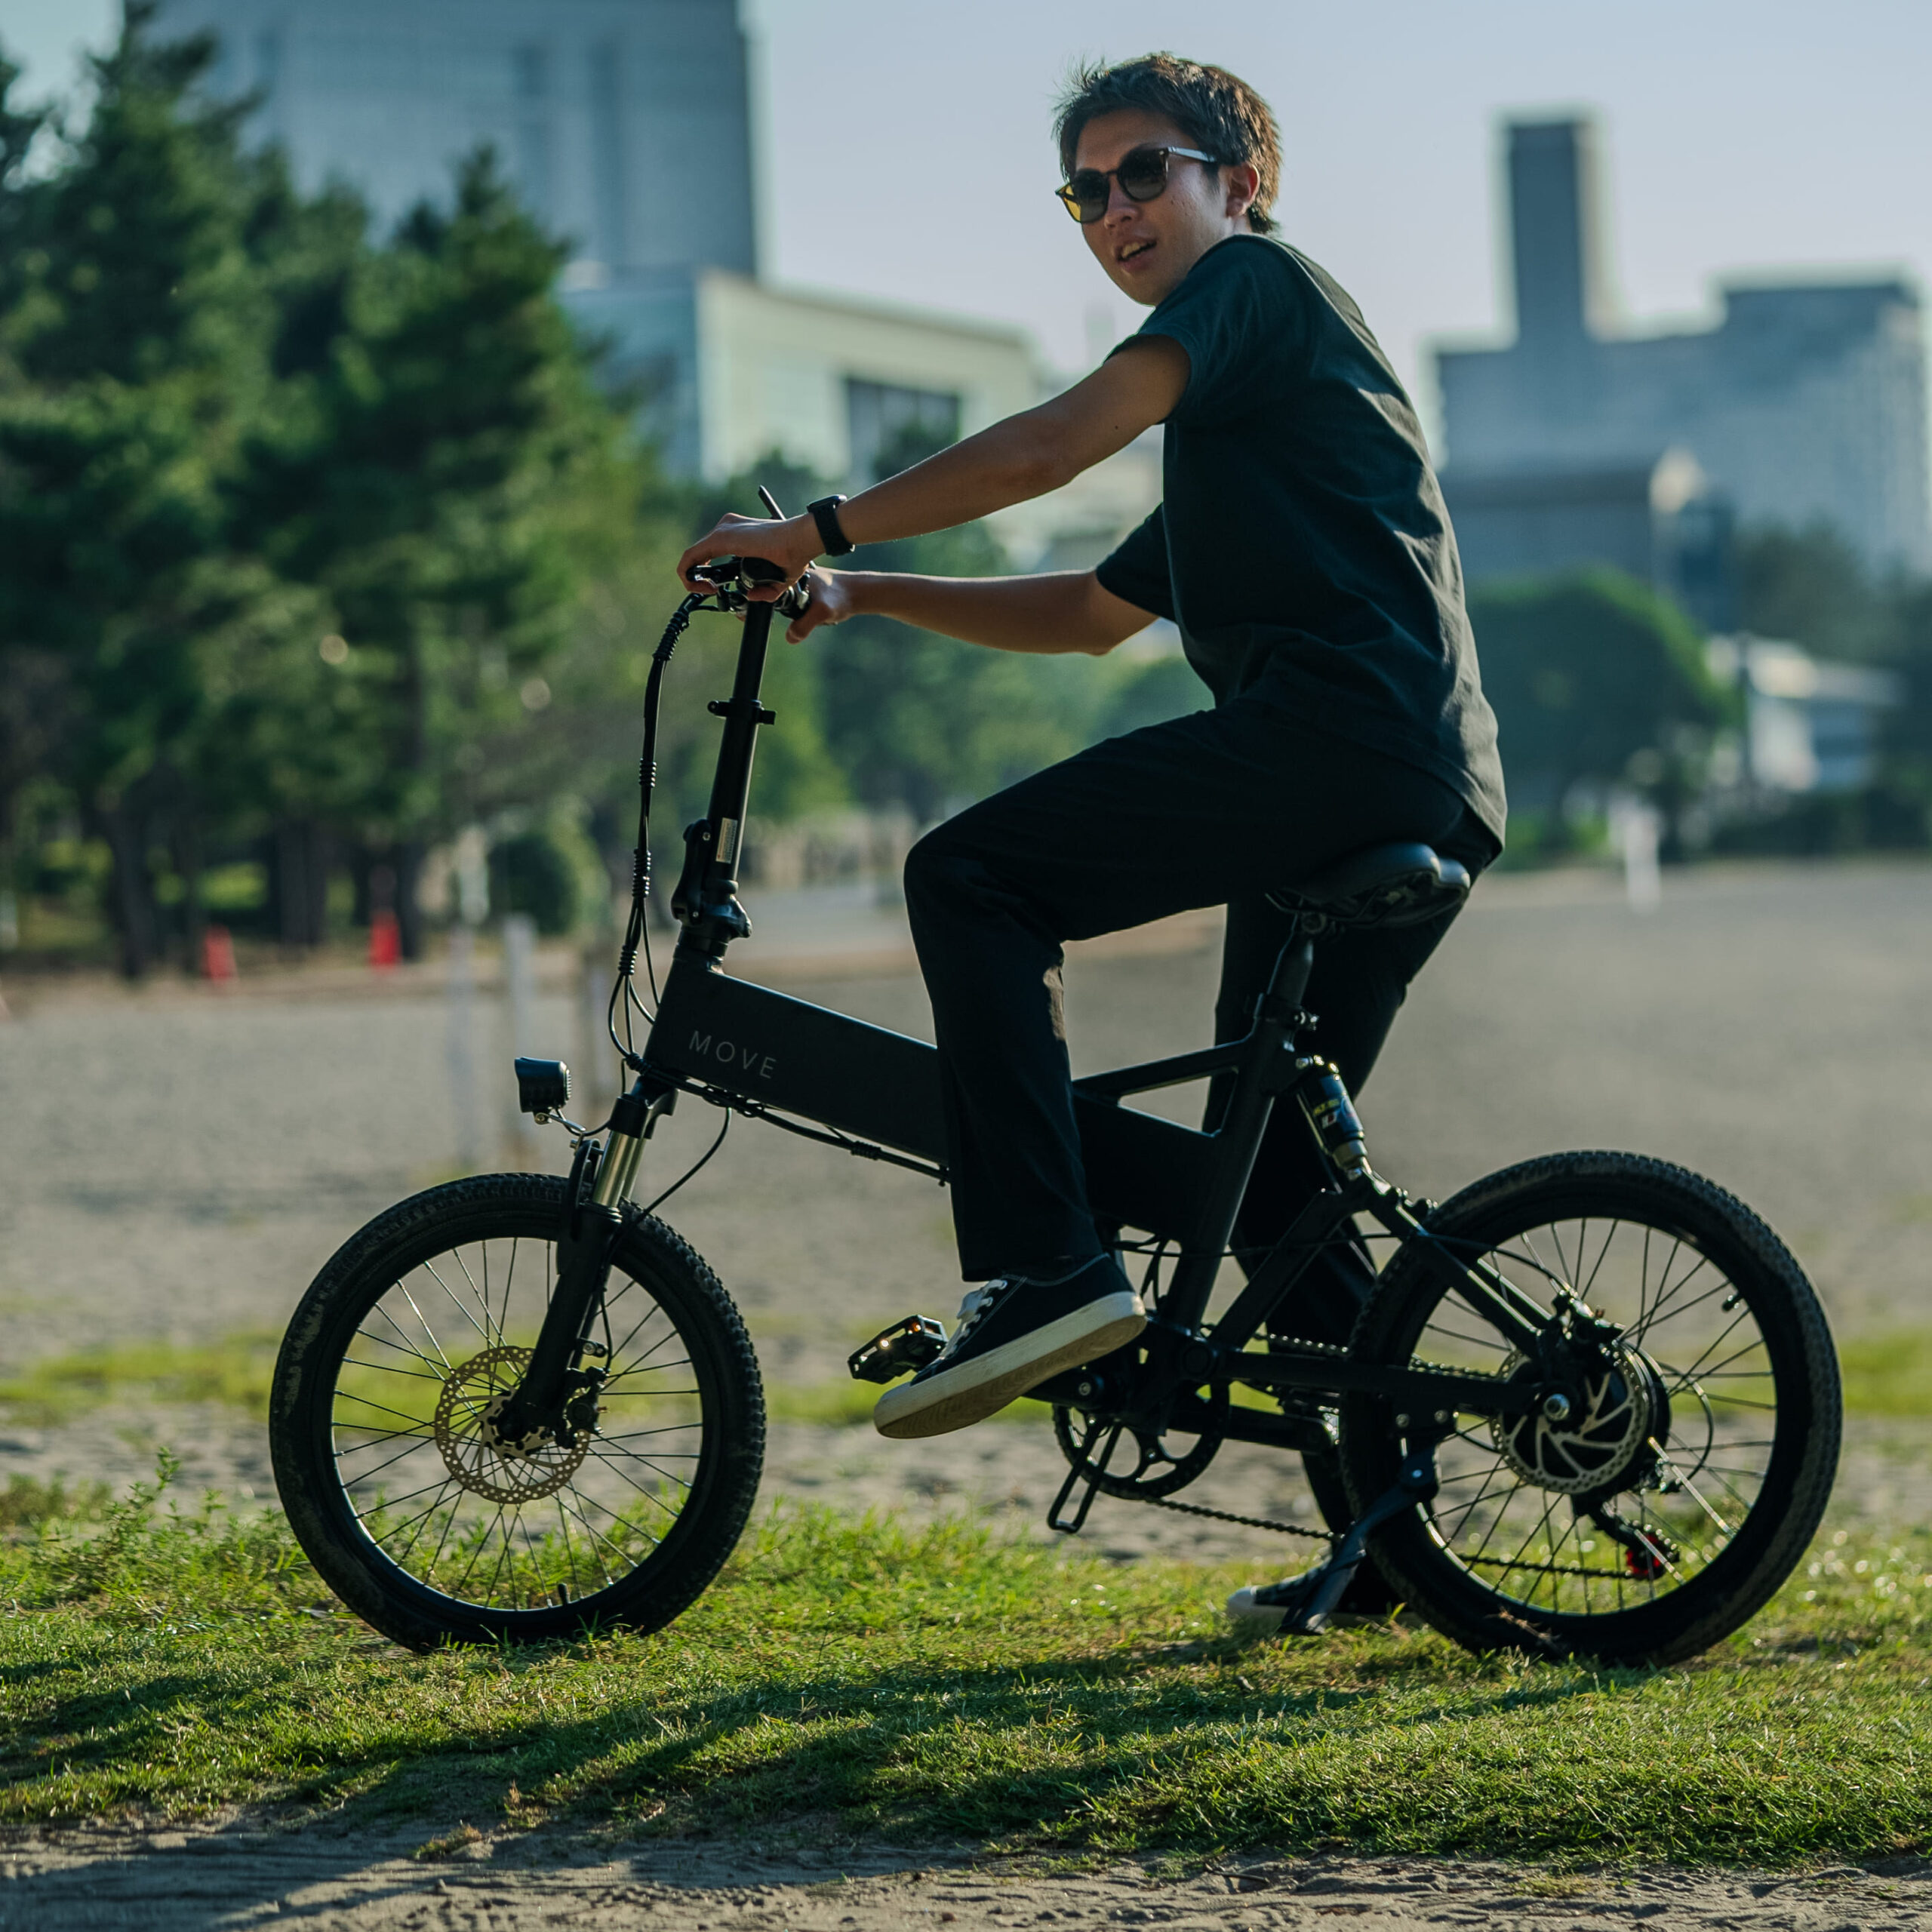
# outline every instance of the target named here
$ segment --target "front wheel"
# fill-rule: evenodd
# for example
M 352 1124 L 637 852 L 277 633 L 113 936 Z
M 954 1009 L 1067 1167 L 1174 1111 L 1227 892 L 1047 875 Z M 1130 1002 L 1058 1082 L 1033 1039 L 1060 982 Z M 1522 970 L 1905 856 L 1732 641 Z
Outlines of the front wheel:
M 553 1177 L 505 1174 L 464 1180 L 405 1200 L 361 1230 L 325 1267 L 300 1303 L 281 1349 L 271 1395 L 270 1445 L 282 1505 L 303 1550 L 343 1601 L 381 1632 L 415 1648 L 455 1641 L 531 1641 L 609 1625 L 654 1629 L 684 1611 L 715 1577 L 743 1530 L 761 1475 L 764 1413 L 756 1361 L 739 1315 L 706 1265 L 662 1222 L 633 1217 L 620 1237 L 585 1362 L 602 1374 L 571 1441 L 518 1447 L 499 1441 L 489 1423 L 528 1361 L 553 1285 L 565 1183 Z
M 1629 1155 L 1589 1152 L 1533 1160 L 1476 1183 L 1431 1215 L 1427 1227 L 1460 1260 L 1483 1262 L 1552 1312 L 1567 1290 L 1615 1326 L 1570 1397 L 1514 1419 L 1457 1416 L 1430 1430 L 1380 1396 L 1351 1395 L 1342 1407 L 1343 1476 L 1358 1511 L 1392 1487 L 1404 1451 L 1449 1429 L 1435 1448 L 1439 1494 L 1393 1518 L 1371 1542 L 1377 1561 L 1398 1592 L 1444 1633 L 1474 1649 L 1516 1648 L 1621 1662 L 1672 1662 L 1697 1653 L 1739 1627 L 1770 1597 L 1801 1558 L 1820 1522 L 1835 1474 L 1841 1410 L 1835 1355 L 1822 1311 L 1798 1263 L 1765 1225 L 1728 1193 L 1682 1168 Z M 1389 1263 L 1361 1315 L 1352 1346 L 1362 1360 L 1392 1367 L 1427 1364 L 1508 1377 L 1531 1371 L 1457 1290 L 1452 1272 L 1413 1240 Z

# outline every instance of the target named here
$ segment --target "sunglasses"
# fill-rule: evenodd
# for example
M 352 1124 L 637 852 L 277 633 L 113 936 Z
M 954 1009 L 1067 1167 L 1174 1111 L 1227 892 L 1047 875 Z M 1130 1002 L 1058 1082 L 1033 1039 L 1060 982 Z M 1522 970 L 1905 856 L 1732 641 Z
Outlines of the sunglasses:
M 1168 185 L 1170 157 L 1179 157 L 1215 167 L 1220 165 L 1217 157 L 1189 148 L 1151 146 L 1133 149 L 1115 169 L 1106 171 L 1089 168 L 1076 170 L 1066 184 L 1055 191 L 1073 218 L 1083 225 L 1091 225 L 1103 218 L 1111 199 L 1110 181 L 1116 178 L 1126 196 L 1138 204 L 1158 198 Z

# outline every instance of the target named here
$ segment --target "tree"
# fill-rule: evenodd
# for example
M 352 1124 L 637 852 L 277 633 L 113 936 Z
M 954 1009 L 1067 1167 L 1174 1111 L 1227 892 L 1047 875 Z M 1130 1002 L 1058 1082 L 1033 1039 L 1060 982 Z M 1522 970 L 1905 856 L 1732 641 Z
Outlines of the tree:
M 1546 838 L 1556 845 L 1566 837 L 1561 807 L 1579 783 L 1632 783 L 1650 792 L 1672 817 L 1686 802 L 1694 768 L 1712 731 L 1730 715 L 1733 700 L 1710 675 L 1697 630 L 1675 606 L 1622 573 L 1598 568 L 1548 580 L 1484 587 L 1471 595 L 1469 609 L 1480 656 L 1484 687 L 1498 718 L 1503 757 L 1512 791 L 1549 808 Z
M 414 888 L 428 841 L 504 801 L 491 751 L 548 699 L 545 669 L 565 643 L 581 574 L 583 503 L 617 465 L 618 417 L 592 386 L 589 363 L 550 291 L 564 253 L 521 213 L 486 150 L 463 165 L 451 212 L 419 206 L 387 248 L 365 261 L 340 289 L 334 328 L 310 279 L 325 349 L 288 378 L 294 404 L 255 451 L 252 513 L 265 554 L 281 577 L 314 587 L 338 615 L 368 758 L 358 809 L 364 836 L 394 844 L 405 953 L 421 949 Z
M 1892 600 L 1873 580 L 1857 552 L 1832 527 L 1820 523 L 1801 531 L 1768 526 L 1745 533 L 1737 543 L 1740 627 L 1759 637 L 1796 643 L 1820 656 L 1869 662 L 1890 656 L 1895 630 Z
M 194 648 L 207 610 L 238 595 L 226 555 L 224 490 L 236 466 L 242 429 L 265 383 L 262 292 L 250 274 L 242 226 L 247 184 L 236 143 L 237 109 L 196 104 L 190 91 L 213 56 L 209 38 L 158 46 L 147 38 L 153 5 L 134 0 L 115 48 L 90 62 L 93 106 L 84 129 L 58 123 L 59 164 L 45 177 L 23 180 L 16 155 L 4 195 L 8 242 L 0 386 L 0 631 L 14 646 L 58 658 L 71 695 L 65 774 L 113 854 L 113 903 L 125 971 L 145 971 L 158 943 L 149 854 L 157 834 L 188 809 L 184 755 L 203 712 Z

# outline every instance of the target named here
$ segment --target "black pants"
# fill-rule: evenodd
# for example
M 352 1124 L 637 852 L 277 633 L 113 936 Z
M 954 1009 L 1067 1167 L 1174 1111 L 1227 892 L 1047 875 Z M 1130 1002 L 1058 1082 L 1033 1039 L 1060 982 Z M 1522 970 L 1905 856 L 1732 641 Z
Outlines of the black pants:
M 1209 905 L 1229 906 L 1215 1037 L 1238 1038 L 1284 940 L 1286 918 L 1266 903 L 1265 892 L 1364 847 L 1393 840 L 1425 840 L 1475 869 L 1493 856 L 1494 844 L 1449 786 L 1405 764 L 1300 728 L 1262 688 L 1226 704 L 1103 743 L 964 811 L 918 841 L 905 869 L 908 913 L 933 1008 L 940 1060 L 956 1233 L 964 1278 L 1059 1274 L 1102 1251 L 1085 1192 L 1062 1017 L 1062 944 Z M 1355 1091 L 1365 1081 L 1411 982 L 1454 915 L 1407 930 L 1331 937 L 1319 942 L 1306 1005 L 1321 1017 L 1317 1042 Z M 1319 1184 L 1319 1169 L 1299 1115 L 1279 1109 L 1264 1142 L 1237 1226 L 1237 1245 L 1266 1250 Z M 1343 1278 L 1358 1279 L 1363 1263 L 1343 1251 L 1334 1259 Z

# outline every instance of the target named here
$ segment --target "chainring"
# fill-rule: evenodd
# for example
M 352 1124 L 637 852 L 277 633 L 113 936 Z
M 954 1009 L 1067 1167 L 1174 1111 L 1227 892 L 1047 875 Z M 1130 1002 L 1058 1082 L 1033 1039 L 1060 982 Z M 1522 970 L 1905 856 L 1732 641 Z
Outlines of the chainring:
M 531 1349 L 500 1345 L 488 1349 L 453 1368 L 443 1383 L 433 1422 L 434 1439 L 451 1473 L 467 1490 L 493 1503 L 508 1504 L 532 1501 L 553 1494 L 570 1482 L 588 1454 L 587 1432 L 579 1433 L 569 1448 L 546 1435 L 514 1444 L 497 1435 L 494 1423 L 528 1367 Z
M 1192 1447 L 1170 1446 L 1168 1432 L 1143 1432 L 1123 1426 L 1118 1441 L 1110 1441 L 1111 1420 L 1066 1406 L 1055 1405 L 1053 1412 L 1055 1438 L 1066 1461 L 1106 1495 L 1130 1500 L 1158 1500 L 1192 1484 L 1208 1467 L 1225 1438 L 1230 1389 L 1221 1383 L 1202 1392 L 1207 1415 L 1199 1431 L 1190 1431 Z M 1131 1442 L 1134 1459 L 1131 1469 L 1094 1466 L 1083 1448 L 1097 1422 L 1106 1425 L 1094 1438 L 1107 1464 L 1112 1464 L 1121 1442 Z

